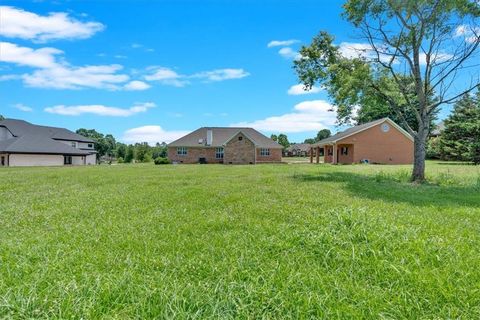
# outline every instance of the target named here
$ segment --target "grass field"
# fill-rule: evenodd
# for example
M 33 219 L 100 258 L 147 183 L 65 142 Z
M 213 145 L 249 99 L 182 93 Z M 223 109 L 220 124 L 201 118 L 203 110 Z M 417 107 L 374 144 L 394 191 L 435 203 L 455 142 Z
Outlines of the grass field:
M 109 318 L 113 319 L 148 318 L 404 318 L 417 319 L 450 318 L 479 319 L 480 313 L 480 167 L 430 162 L 427 169 L 431 184 L 414 186 L 408 183 L 409 166 L 343 166 L 296 164 L 244 166 L 198 165 L 169 166 L 133 165 L 51 168 L 5 168 L 0 171 L 0 318 Z

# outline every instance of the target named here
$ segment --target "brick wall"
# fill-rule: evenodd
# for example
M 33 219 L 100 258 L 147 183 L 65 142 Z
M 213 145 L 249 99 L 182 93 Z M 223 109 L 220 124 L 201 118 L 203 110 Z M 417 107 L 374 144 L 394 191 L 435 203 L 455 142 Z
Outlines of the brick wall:
M 257 163 L 280 162 L 281 162 L 282 158 L 282 149 L 280 148 L 276 148 L 274 149 L 270 148 L 270 155 L 268 156 L 261 156 L 261 148 L 257 148 L 256 152 L 257 152 L 256 158 L 257 162 Z
M 359 162 L 364 159 L 369 159 L 370 163 L 393 164 L 411 164 L 413 161 L 413 152 L 414 150 L 413 141 L 409 139 L 401 132 L 389 123 L 390 128 L 388 132 L 382 132 L 382 123 L 371 128 L 339 141 L 338 144 L 354 144 L 353 157 L 353 162 Z
M 215 148 L 211 147 L 187 147 L 187 155 L 181 156 L 177 154 L 177 147 L 168 147 L 168 157 L 171 162 L 176 162 L 188 164 L 199 163 L 199 158 L 206 158 L 207 163 L 223 163 L 223 159 L 215 159 L 216 155 Z
M 225 153 L 224 164 L 255 164 L 255 145 L 250 139 L 240 132 L 235 136 L 226 144 L 225 149 Z

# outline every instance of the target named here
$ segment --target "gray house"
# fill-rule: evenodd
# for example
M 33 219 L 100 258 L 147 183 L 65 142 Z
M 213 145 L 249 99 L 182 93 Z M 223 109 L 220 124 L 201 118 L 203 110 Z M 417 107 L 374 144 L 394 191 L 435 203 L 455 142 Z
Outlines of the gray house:
M 91 165 L 96 164 L 96 152 L 94 149 L 94 141 L 85 137 L 63 128 L 52 127 L 35 125 L 22 120 L 10 119 L 0 120 L 0 166 L 52 166 L 75 165 Z

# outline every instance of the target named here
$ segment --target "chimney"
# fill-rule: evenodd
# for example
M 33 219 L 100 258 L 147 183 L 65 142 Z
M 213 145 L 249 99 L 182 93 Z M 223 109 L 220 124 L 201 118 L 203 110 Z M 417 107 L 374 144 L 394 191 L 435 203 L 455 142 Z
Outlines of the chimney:
M 213 141 L 213 130 L 211 129 L 207 129 L 207 146 L 211 146 Z

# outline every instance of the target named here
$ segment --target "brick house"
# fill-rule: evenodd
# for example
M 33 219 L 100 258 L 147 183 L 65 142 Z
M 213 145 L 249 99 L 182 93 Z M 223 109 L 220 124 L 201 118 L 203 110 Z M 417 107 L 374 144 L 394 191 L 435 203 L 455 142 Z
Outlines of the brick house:
M 169 160 L 175 163 L 214 163 L 237 164 L 245 164 L 268 163 L 281 162 L 282 154 L 282 146 L 259 132 L 252 128 L 207 127 L 202 127 L 179 139 L 173 142 L 168 145 L 168 156 Z
M 412 136 L 389 118 L 384 118 L 350 128 L 344 131 L 322 140 L 312 146 L 310 157 L 311 163 L 315 154 L 317 164 L 319 161 L 319 156 L 323 151 L 325 163 L 342 164 L 360 163 L 397 164 L 409 164 L 413 163 L 414 144 Z

